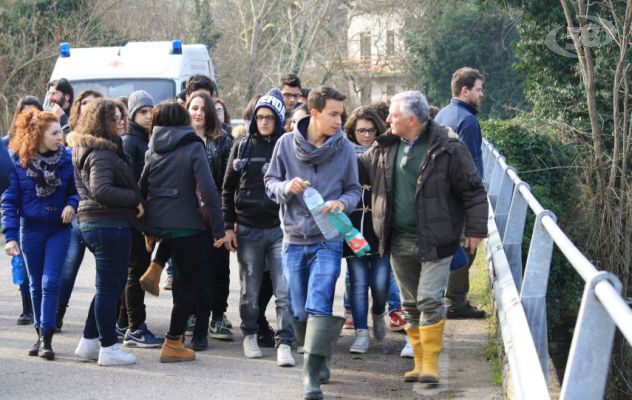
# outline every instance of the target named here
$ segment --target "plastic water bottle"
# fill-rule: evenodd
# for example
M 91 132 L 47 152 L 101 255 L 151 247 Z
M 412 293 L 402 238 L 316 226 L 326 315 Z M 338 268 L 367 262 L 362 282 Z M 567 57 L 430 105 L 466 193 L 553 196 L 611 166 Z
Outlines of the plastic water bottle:
M 13 256 L 11 261 L 12 267 L 12 280 L 15 285 L 21 285 L 24 281 L 24 262 L 21 254 L 16 256 Z
M 328 240 L 334 240 L 339 234 L 338 230 L 334 226 L 329 218 L 321 212 L 325 206 L 324 200 L 318 191 L 312 187 L 308 187 L 303 193 L 303 198 L 307 207 L 324 237 Z
M 347 215 L 341 212 L 331 212 L 327 215 L 332 222 L 332 223 L 336 228 L 344 237 L 344 239 L 356 256 L 361 257 L 365 255 L 371 251 L 371 247 L 360 231 L 353 227 L 351 220 L 349 219 Z

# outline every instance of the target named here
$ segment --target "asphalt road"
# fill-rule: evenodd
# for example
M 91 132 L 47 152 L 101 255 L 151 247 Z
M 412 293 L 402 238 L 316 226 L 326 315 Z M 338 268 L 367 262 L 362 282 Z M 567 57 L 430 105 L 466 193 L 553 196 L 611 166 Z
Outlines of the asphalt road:
M 209 350 L 197 353 L 195 362 L 172 364 L 158 363 L 159 349 L 130 349 L 137 357 L 137 364 L 126 367 L 99 367 L 93 362 L 79 361 L 73 353 L 81 335 L 89 304 L 94 293 L 94 258 L 90 252 L 86 253 L 64 322 L 63 333 L 54 336 L 53 346 L 57 357 L 54 362 L 27 356 L 27 351 L 34 342 L 34 329 L 30 326 L 16 326 L 16 320 L 22 307 L 17 287 L 12 284 L 10 261 L 2 250 L 0 256 L 0 399 L 82 399 L 219 399 L 263 399 L 278 400 L 302 398 L 301 370 L 303 356 L 293 353 L 298 363 L 294 368 L 281 368 L 276 365 L 275 349 L 263 349 L 264 358 L 254 360 L 245 358 L 242 349 L 242 335 L 238 328 L 232 328 L 236 340 L 228 342 L 211 339 Z M 382 343 L 372 341 L 370 353 L 361 356 L 349 354 L 348 350 L 353 340 L 352 331 L 346 331 L 337 344 L 332 366 L 332 382 L 323 387 L 326 399 L 488 398 L 498 398 L 498 389 L 491 384 L 491 372 L 480 351 L 486 340 L 486 323 L 482 321 L 450 323 L 446 331 L 445 349 L 441 359 L 444 383 L 435 389 L 427 389 L 419 384 L 405 384 L 402 379 L 403 373 L 412 368 L 412 361 L 400 359 L 399 353 L 404 343 L 404 334 L 391 332 Z M 162 334 L 167 330 L 172 297 L 170 292 L 161 290 L 160 297 L 146 296 L 148 325 L 155 333 Z M 231 288 L 227 315 L 236 327 L 239 323 L 238 308 L 239 285 L 236 260 L 234 256 L 231 260 Z M 342 316 L 343 274 L 336 288 L 335 313 Z M 273 307 L 268 306 L 268 320 L 274 321 Z

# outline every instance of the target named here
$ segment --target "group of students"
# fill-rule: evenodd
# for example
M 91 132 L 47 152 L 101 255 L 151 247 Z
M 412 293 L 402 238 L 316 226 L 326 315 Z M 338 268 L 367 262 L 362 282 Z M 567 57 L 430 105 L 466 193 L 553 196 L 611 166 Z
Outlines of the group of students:
M 155 105 L 150 93 L 140 90 L 123 99 L 105 99 L 97 91 L 85 90 L 74 100 L 71 86 L 65 79 L 49 84 L 50 111 L 43 111 L 36 98 L 26 97 L 18 105 L 7 143 L 15 164 L 1 202 L 7 255 L 24 256 L 37 341 L 28 354 L 53 360 L 52 337 L 59 330 L 86 247 L 94 254 L 96 265 L 96 290 L 75 355 L 105 365 L 134 364 L 134 354 L 123 351 L 118 342 L 130 347 L 161 347 L 160 362 L 189 361 L 208 346 L 208 336 L 231 339 L 230 324 L 225 317 L 229 286 L 229 252 L 237 253 L 241 289 L 239 307 L 245 357 L 262 358 L 261 345 L 269 345 L 272 333 L 264 314 L 267 305 L 274 294 L 277 328 L 273 335 L 278 366 L 293 366 L 292 345 L 304 354 L 304 398 L 322 399 L 320 384 L 329 382 L 332 349 L 345 321 L 357 334 L 349 351 L 362 354 L 369 349 L 368 318 L 368 291 L 372 291 L 373 338 L 383 340 L 388 329 L 384 313 L 389 302 L 392 330 L 403 330 L 402 308 L 406 318 L 409 341 L 402 354 L 415 357 L 414 377 L 439 378 L 431 357 L 423 361 L 417 326 L 441 323 L 448 264 L 459 247 L 465 226 L 465 247 L 471 250 L 487 232 L 476 217 L 486 212 L 485 193 L 471 155 L 453 133 L 430 120 L 428 103 L 420 92 L 404 92 L 394 97 L 390 106 L 358 107 L 347 117 L 343 93 L 325 86 L 304 92 L 296 75 L 283 76 L 278 87 L 252 99 L 245 112 L 245 129 L 229 127 L 226 107 L 217 97 L 216 84 L 202 74 L 191 77 L 182 96 Z M 322 214 L 346 212 L 373 248 L 369 255 L 355 256 L 341 236 L 326 239 L 302 197 L 308 186 L 317 190 L 325 201 Z M 155 336 L 146 326 L 144 292 L 158 295 L 161 272 L 169 264 L 173 304 L 169 328 L 164 337 Z M 344 256 L 348 266 L 346 302 L 352 318 L 333 317 L 334 291 Z M 441 178 L 415 197 L 416 176 L 427 166 Z M 432 288 L 423 285 L 427 262 L 440 259 L 430 270 L 445 270 Z M 403 272 L 401 255 L 417 248 L 417 273 Z M 440 210 L 438 218 L 414 216 L 422 207 L 413 203 L 421 198 Z M 401 143 L 400 149 L 380 155 L 383 147 Z M 193 331 L 190 346 L 184 346 L 186 329 Z M 27 299 L 19 324 L 29 319 Z M 426 321 L 422 317 L 431 311 L 439 316 Z M 425 135 L 439 144 L 429 147 Z M 398 240 L 389 241 L 391 227 Z M 441 195 L 448 205 L 435 202 Z M 407 259 L 405 269 L 415 269 Z

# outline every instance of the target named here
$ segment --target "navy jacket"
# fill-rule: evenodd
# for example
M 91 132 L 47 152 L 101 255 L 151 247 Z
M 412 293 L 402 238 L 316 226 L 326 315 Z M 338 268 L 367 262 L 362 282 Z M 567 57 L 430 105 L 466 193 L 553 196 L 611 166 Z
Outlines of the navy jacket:
M 0 143 L 0 195 L 9 186 L 9 182 L 10 176 L 13 171 L 14 165 L 7 148 L 6 144 L 3 139 Z
M 61 185 L 49 196 L 39 199 L 36 194 L 36 184 L 34 179 L 27 176 L 26 171 L 19 163 L 18 155 L 13 156 L 15 167 L 10 175 L 10 185 L 3 194 L 0 202 L 2 210 L 2 227 L 7 241 L 18 240 L 20 225 L 37 227 L 42 226 L 50 227 L 63 226 L 61 213 L 68 204 L 77 210 L 79 201 L 79 197 L 75 186 L 71 156 L 71 150 L 65 149 L 63 157 L 57 165 Z
M 464 142 L 468 148 L 481 177 L 483 176 L 482 148 L 482 135 L 480 125 L 475 115 L 479 112 L 476 109 L 465 102 L 457 99 L 452 99 L 449 105 L 440 110 L 434 120 L 438 123 L 454 130 L 459 136 L 460 140 Z

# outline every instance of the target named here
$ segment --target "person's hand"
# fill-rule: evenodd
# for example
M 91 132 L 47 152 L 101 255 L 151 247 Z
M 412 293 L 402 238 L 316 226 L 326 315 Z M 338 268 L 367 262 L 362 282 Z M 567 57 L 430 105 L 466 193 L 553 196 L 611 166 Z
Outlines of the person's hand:
M 8 242 L 7 242 L 5 246 L 5 250 L 7 255 L 10 256 L 16 256 L 20 254 L 20 249 L 18 244 L 16 240 L 12 240 Z
M 64 116 L 64 111 L 57 103 L 53 102 L 52 103 L 50 109 L 51 113 L 52 111 L 59 119 L 63 114 Z
M 226 233 L 224 245 L 225 245 L 226 249 L 232 252 L 236 252 L 238 247 L 237 242 L 237 237 L 234 231 L 232 230 L 227 230 Z
M 297 177 L 296 177 L 289 181 L 288 189 L 287 189 L 289 193 L 295 194 L 299 194 L 305 191 L 305 189 L 309 186 L 309 182 Z
M 139 203 L 136 208 L 137 208 L 138 212 L 136 216 L 139 219 L 143 217 L 145 213 L 144 208 L 142 204 L 143 203 Z
M 326 214 L 330 212 L 343 212 L 345 208 L 345 204 L 338 200 L 331 200 L 326 202 L 325 203 L 321 213 Z
M 72 206 L 68 205 L 63 209 L 61 216 L 63 224 L 67 224 L 71 222 L 73 218 L 75 213 L 75 209 Z
M 474 237 L 466 237 L 464 243 L 464 247 L 470 251 L 470 254 L 475 254 L 476 251 L 479 245 L 482 240 L 482 238 Z
M 152 253 L 154 249 L 156 242 L 156 237 L 149 235 L 145 234 L 147 235 L 144 235 L 145 242 L 145 246 L 148 253 Z
M 226 241 L 226 236 L 227 238 L 226 234 L 224 237 L 220 239 L 216 239 L 213 244 L 215 248 L 219 248 L 223 246 Z

